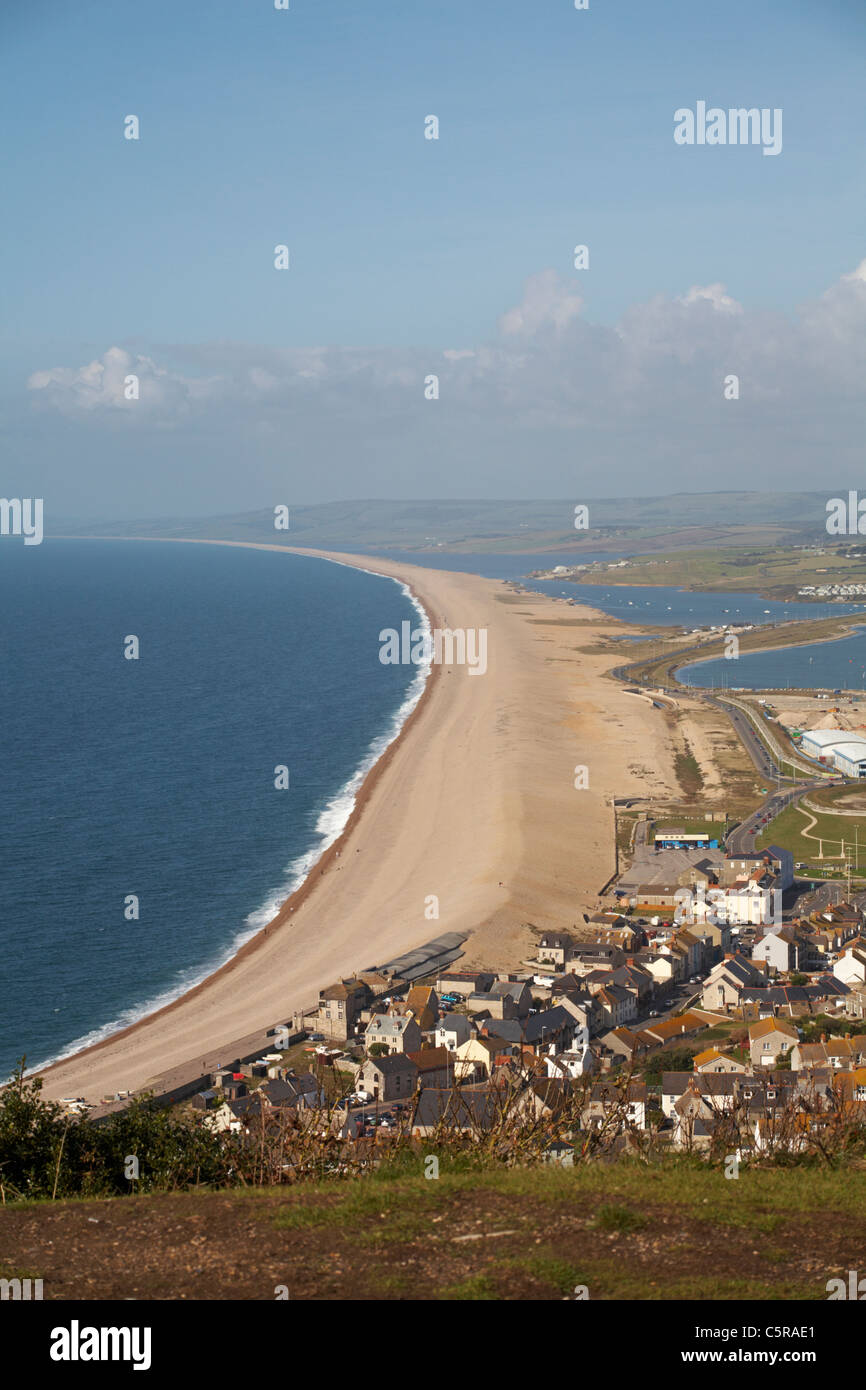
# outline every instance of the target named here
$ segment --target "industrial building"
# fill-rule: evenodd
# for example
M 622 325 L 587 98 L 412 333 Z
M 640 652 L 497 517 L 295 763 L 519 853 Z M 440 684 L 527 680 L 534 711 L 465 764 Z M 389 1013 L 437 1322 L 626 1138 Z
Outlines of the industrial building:
M 853 778 L 866 778 L 866 740 L 857 739 L 834 745 L 833 750 L 834 763 L 836 770 L 846 776 Z
M 816 729 L 803 732 L 800 751 L 810 757 L 830 764 L 843 775 L 854 778 L 866 778 L 866 736 L 849 730 L 835 729 Z

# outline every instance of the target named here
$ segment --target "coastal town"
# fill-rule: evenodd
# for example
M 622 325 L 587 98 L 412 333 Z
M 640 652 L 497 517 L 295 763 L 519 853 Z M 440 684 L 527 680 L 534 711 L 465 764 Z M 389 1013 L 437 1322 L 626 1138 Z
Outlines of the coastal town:
M 5 463 L 0 510 L 2 777 L 0 822 L 0 1310 L 43 1376 L 113 1364 L 153 1374 L 290 1377 L 285 1337 L 303 1304 L 452 1303 L 558 1303 L 584 1363 L 609 1379 L 645 1352 L 665 1380 L 719 1363 L 807 1364 L 838 1377 L 856 1314 L 822 1304 L 866 1301 L 866 492 L 862 479 L 866 322 L 863 60 L 866 2 L 655 6 L 637 0 L 468 3 L 24 3 L 4 5 L 7 350 L 2 358 Z M 225 1302 L 242 1324 L 211 1336 L 207 1306 Z
M 721 1142 L 744 1160 L 771 1152 L 803 1153 L 843 1123 L 862 1122 L 866 1109 L 866 918 L 860 905 L 847 901 L 773 915 L 776 904 L 796 894 L 791 856 L 784 849 L 734 854 L 669 832 L 653 850 L 654 875 L 642 863 L 620 879 L 616 892 L 624 907 L 589 914 L 565 931 L 541 933 L 524 971 L 507 973 L 463 968 L 460 959 L 411 983 L 391 969 L 365 971 L 322 987 L 316 1008 L 273 1030 L 274 1049 L 258 1057 L 230 1060 L 189 1101 L 215 1131 L 254 1136 L 267 1119 L 321 1128 L 344 1143 L 380 1151 L 397 1137 L 443 1138 L 449 1131 L 482 1134 L 501 1124 L 504 1106 L 515 1124 L 551 1121 L 547 1160 L 568 1164 L 588 1144 L 627 1152 L 651 1141 L 673 1151 L 708 1152 Z M 430 945 L 453 955 L 454 941 Z M 556 1124 L 565 1114 L 570 1124 L 564 1133 Z
M 779 769 L 785 753 L 802 760 L 801 772 L 740 817 L 693 802 L 679 820 L 631 797 L 618 811 L 628 833 L 618 848 L 616 873 L 599 889 L 594 908 L 575 909 L 561 931 L 522 925 L 530 944 L 516 970 L 481 960 L 469 934 L 451 930 L 385 963 L 321 984 L 318 999 L 198 1072 L 162 1089 L 159 1102 L 235 1142 L 254 1144 L 268 1127 L 336 1142 L 346 1163 L 379 1162 L 394 1144 L 476 1142 L 506 1125 L 515 1135 L 531 1132 L 544 1160 L 570 1164 L 579 1156 L 601 1151 L 735 1152 L 743 1162 L 778 1152 L 803 1153 L 866 1116 L 866 891 L 852 887 L 846 842 L 827 842 L 827 866 L 802 862 L 771 838 L 787 807 L 808 793 L 850 796 L 864 768 L 852 761 L 859 707 L 837 691 L 837 703 L 820 719 L 819 695 L 782 714 L 762 699 L 756 707 L 765 722 L 751 749 L 757 769 Z M 108 1114 L 129 1104 L 131 1093 L 116 1093 L 97 1106 L 79 1096 L 61 1101 L 71 1114 Z

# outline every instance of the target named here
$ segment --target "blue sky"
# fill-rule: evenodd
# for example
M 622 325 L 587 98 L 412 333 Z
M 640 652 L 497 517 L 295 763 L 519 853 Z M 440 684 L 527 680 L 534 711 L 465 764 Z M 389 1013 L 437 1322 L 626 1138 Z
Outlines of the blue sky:
M 143 465 L 178 447 L 163 487 L 106 486 L 119 436 L 88 409 L 86 419 L 26 385 L 33 372 L 81 369 L 115 346 L 189 382 L 213 370 L 234 377 L 248 353 L 313 348 L 380 350 L 411 374 L 419 354 L 493 343 L 503 314 L 521 302 L 529 279 L 549 271 L 581 295 L 581 322 L 608 330 L 658 295 L 672 302 L 694 287 L 721 284 L 749 317 L 787 316 L 820 297 L 866 257 L 864 198 L 866 9 L 854 0 L 731 0 L 723 6 L 593 0 L 585 13 L 568 0 L 436 0 L 291 0 L 290 12 L 276 12 L 271 0 L 151 0 L 121 5 L 105 0 L 7 0 L 2 15 L 5 288 L 0 384 L 16 464 L 70 507 L 73 475 L 105 514 L 147 507 L 201 510 L 202 460 L 210 448 L 207 423 L 159 420 L 159 449 L 140 424 L 127 449 Z M 393 401 L 368 402 L 347 428 L 346 440 L 362 429 L 370 455 L 394 454 L 391 470 L 365 472 L 287 464 L 299 500 L 365 494 L 375 486 L 393 495 L 430 495 L 408 426 L 393 443 Z M 784 109 L 784 152 L 770 159 L 755 148 L 680 148 L 672 140 L 674 110 L 697 103 Z M 281 461 L 276 442 L 238 408 L 231 423 L 235 448 L 219 458 L 213 509 L 265 503 Z M 498 420 L 480 418 L 480 400 L 471 424 L 451 422 L 476 453 L 499 448 Z M 551 445 L 544 426 L 540 491 L 558 493 L 565 482 L 563 444 Z M 316 434 L 316 403 L 306 397 L 290 410 L 295 447 Z M 291 248 L 291 271 L 273 271 L 273 246 L 283 241 Z M 590 246 L 590 270 L 574 271 L 570 252 L 577 241 Z M 246 441 L 247 465 L 239 486 L 230 472 L 238 441 Z M 470 482 L 494 488 L 495 474 L 482 459 Z M 123 117 L 140 117 L 141 140 L 123 140 Z M 505 472 L 501 495 L 518 493 L 517 459 Z M 635 437 L 626 435 L 620 451 L 626 488 Z M 423 139 L 424 116 L 440 120 L 440 140 Z M 464 469 L 443 481 L 443 496 L 469 481 Z M 599 371 L 599 343 L 586 347 Z M 229 344 L 247 345 L 231 363 Z M 357 381 L 358 363 L 342 368 Z

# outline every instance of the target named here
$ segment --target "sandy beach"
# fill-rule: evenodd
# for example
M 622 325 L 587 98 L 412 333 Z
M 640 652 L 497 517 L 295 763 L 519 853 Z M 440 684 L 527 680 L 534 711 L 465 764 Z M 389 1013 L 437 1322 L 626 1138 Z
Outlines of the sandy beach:
M 465 961 L 500 969 L 516 968 L 534 941 L 532 928 L 567 928 L 598 905 L 598 892 L 614 872 L 613 796 L 675 794 L 677 788 L 663 714 L 604 676 L 622 657 L 614 651 L 591 650 L 604 635 L 629 631 L 623 624 L 593 610 L 510 589 L 501 582 L 375 558 L 299 550 L 354 565 L 405 581 L 425 606 L 433 626 L 487 630 L 487 672 L 472 676 L 465 666 L 436 666 L 421 700 L 402 733 L 366 779 L 346 831 L 272 921 L 224 967 L 173 1004 L 95 1046 L 43 1071 L 46 1096 L 81 1095 L 94 1102 L 111 1091 L 140 1089 L 183 1065 L 217 1065 L 229 1043 L 313 1004 L 321 988 L 340 976 L 381 963 L 448 930 L 469 932 Z M 588 786 L 575 788 L 576 767 L 587 768 Z M 175 541 L 180 544 L 248 544 L 240 542 Z M 432 896 L 438 899 L 438 919 L 428 915 Z

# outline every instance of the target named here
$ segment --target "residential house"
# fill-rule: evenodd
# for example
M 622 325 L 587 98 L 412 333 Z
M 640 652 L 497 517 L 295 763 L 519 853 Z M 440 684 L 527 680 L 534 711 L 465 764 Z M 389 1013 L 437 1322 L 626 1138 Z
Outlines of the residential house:
M 640 1005 L 654 993 L 655 981 L 651 973 L 643 966 L 635 964 L 633 958 L 629 958 L 624 965 L 612 971 L 610 975 L 610 982 L 627 990 L 634 995 L 640 1013 Z
M 446 1089 L 454 1085 L 454 1054 L 444 1047 L 425 1048 L 407 1055 L 418 1069 L 418 1087 L 432 1087 L 438 1089 Z
M 777 880 L 776 887 L 783 892 L 794 884 L 794 861 L 791 851 L 772 845 L 750 854 L 744 853 L 732 853 L 725 856 L 727 873 L 736 878 L 748 877 L 757 867 L 767 870 L 774 875 Z
M 727 1012 L 738 1005 L 742 991 L 747 986 L 763 986 L 766 982 L 766 975 L 742 955 L 736 954 L 726 957 L 713 968 L 703 985 L 701 998 L 702 1006 L 709 1011 Z
M 866 949 L 850 947 L 835 962 L 833 966 L 833 973 L 835 977 L 846 984 L 861 983 L 866 982 Z
M 668 1044 L 683 1037 L 692 1036 L 706 1029 L 707 1025 L 706 1020 L 692 1011 L 687 1012 L 658 1022 L 648 1022 L 641 1031 L 642 1035 L 656 1040 L 663 1045 Z
M 852 1019 L 866 1019 L 866 983 L 854 982 L 846 985 L 847 994 L 842 1005 L 846 1016 Z
M 626 1024 L 637 1016 L 637 1002 L 634 994 L 621 986 L 610 984 L 599 989 L 595 995 L 602 1009 L 603 1022 L 610 1028 L 616 1028 Z
M 532 1001 L 531 990 L 525 981 L 506 981 L 494 981 L 488 990 L 474 992 L 467 997 L 467 1007 L 474 1013 L 484 1012 L 497 1019 L 525 1018 L 528 1014 Z
M 432 1030 L 435 1026 L 439 1016 L 439 1001 L 435 991 L 431 986 L 414 985 L 409 990 L 404 1001 L 392 1006 L 391 1013 L 407 1013 L 412 1015 L 423 1033 Z
M 529 1016 L 523 1026 L 524 1041 L 538 1053 L 547 1053 L 552 1055 L 566 1051 L 570 1048 L 579 1026 L 571 1011 L 560 1005 Z
M 593 1084 L 590 1091 L 589 1101 L 582 1114 L 581 1123 L 583 1128 L 599 1128 L 613 1115 L 619 1114 L 622 1126 L 629 1125 L 642 1130 L 647 1127 L 647 1088 L 645 1083 L 633 1081 L 621 1086 L 613 1082 L 602 1081 Z
M 561 1005 L 571 1013 L 580 1028 L 585 1028 L 592 1037 L 604 1026 L 604 1016 L 603 1009 L 596 996 L 592 995 L 581 987 L 574 976 L 564 976 L 556 979 L 551 990 L 551 1001 L 553 1005 Z M 570 985 L 564 982 L 571 981 Z
M 705 1103 L 698 1113 L 716 1116 L 724 1111 L 733 1109 L 738 1099 L 738 1075 L 733 1073 L 699 1073 L 682 1071 L 663 1073 L 661 1085 L 661 1107 L 664 1115 L 675 1122 L 676 1105 L 687 1093 L 698 1097 Z
M 690 930 L 680 929 L 674 935 L 671 940 L 671 945 L 685 950 L 685 959 L 684 974 L 689 977 L 695 974 L 701 967 L 703 952 L 703 946 L 700 938 Z
M 451 1012 L 441 1015 L 434 1031 L 434 1043 L 437 1048 L 444 1047 L 453 1052 L 471 1037 L 473 1029 L 469 1019 L 463 1014 Z
M 386 1046 L 390 1053 L 402 1052 L 407 1053 L 420 1049 L 422 1041 L 422 1033 L 418 1024 L 410 1014 L 373 1014 L 365 1031 L 365 1048 L 369 1052 L 372 1046 L 378 1044 Z
M 658 992 L 663 992 L 681 978 L 683 970 L 683 959 L 669 953 L 653 952 L 642 955 L 641 963 L 651 976 Z
M 468 1082 L 489 1080 L 495 1070 L 497 1057 L 501 1055 L 514 1055 L 515 1045 L 494 1037 L 472 1037 L 458 1047 L 455 1052 L 454 1072 L 457 1082 Z
M 821 1042 L 808 1044 L 798 1041 L 791 1053 L 791 1069 L 795 1071 L 817 1067 L 849 1070 L 866 1064 L 866 1035 L 859 1034 L 846 1037 L 822 1037 Z
M 517 1018 L 526 1018 L 532 1005 L 532 993 L 530 985 L 526 980 L 514 980 L 509 978 L 503 979 L 501 978 L 491 986 L 489 993 L 492 997 L 499 997 L 512 1000 L 517 1010 Z
M 369 987 L 363 980 L 356 978 L 341 979 L 320 992 L 318 1006 L 312 1018 L 316 1029 L 332 1039 L 346 1040 L 354 1035 L 362 1012 L 369 1002 L 371 995 Z
M 602 1034 L 598 1041 L 619 1060 L 631 1064 L 649 1051 L 651 1047 L 658 1045 L 654 1039 L 648 1039 L 626 1027 L 621 1027 Z
M 625 963 L 626 953 L 619 945 L 605 942 L 587 942 L 579 941 L 573 946 L 570 957 L 565 964 L 565 972 L 582 976 L 597 968 L 614 969 Z
M 786 973 L 803 969 L 806 963 L 807 946 L 802 938 L 804 934 L 793 927 L 784 927 L 774 931 L 766 931 L 753 947 L 752 959 L 756 961 L 765 961 L 776 973 Z
M 598 1059 L 587 1042 L 578 1048 L 555 1055 L 548 1055 L 545 1060 L 548 1078 L 563 1080 L 575 1080 L 598 1071 Z
M 694 1056 L 693 1065 L 696 1073 L 732 1073 L 745 1074 L 749 1069 L 745 1063 L 726 1053 L 721 1052 L 713 1046 Z
M 416 1091 L 418 1080 L 418 1067 L 406 1053 L 396 1051 L 386 1056 L 368 1057 L 362 1065 L 358 1074 L 358 1089 L 362 1089 L 381 1102 L 404 1101 Z
M 566 933 L 554 932 L 546 932 L 541 936 L 538 946 L 537 953 L 539 961 L 563 967 L 570 958 L 570 953 L 575 943 L 574 937 Z
M 727 922 L 707 920 L 689 925 L 689 933 L 701 940 L 703 947 L 701 969 L 708 969 L 731 950 L 732 932 Z
M 462 1087 L 458 1089 L 437 1090 L 431 1087 L 423 1089 L 417 1097 L 412 1117 L 412 1134 L 419 1137 L 426 1137 L 434 1133 L 443 1124 L 452 1129 L 467 1130 L 478 1134 L 488 1132 L 496 1124 L 501 1115 L 502 1108 L 500 1095 L 496 1089 L 486 1085 L 479 1087 Z
M 282 1077 L 269 1080 L 259 1090 L 258 1094 L 267 1099 L 272 1106 L 282 1108 L 313 1109 L 324 1107 L 327 1102 L 324 1088 L 314 1072 L 298 1073 L 291 1070 L 285 1072 Z
M 753 1067 L 776 1066 L 780 1057 L 786 1056 L 799 1041 L 799 1034 L 794 1024 L 782 1018 L 768 1018 L 749 1027 L 749 1042 L 751 1059 Z

